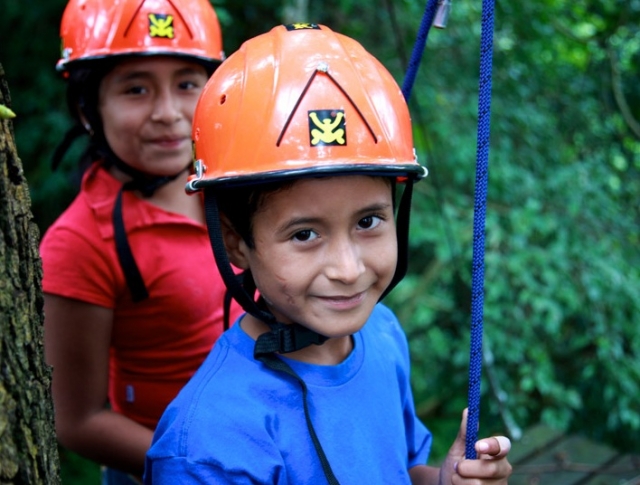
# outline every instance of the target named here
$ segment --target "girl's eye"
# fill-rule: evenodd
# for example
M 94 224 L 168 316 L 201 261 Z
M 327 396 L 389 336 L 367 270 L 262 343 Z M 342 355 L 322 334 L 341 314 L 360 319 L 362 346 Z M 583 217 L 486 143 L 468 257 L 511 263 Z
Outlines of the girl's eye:
M 317 236 L 317 235 L 314 231 L 310 230 L 303 230 L 296 232 L 293 236 L 292 240 L 293 239 L 297 241 L 304 242 L 312 240 L 318 237 Z
M 202 83 L 196 80 L 183 80 L 185 81 L 181 81 L 178 85 L 180 90 L 187 90 L 198 89 L 202 87 L 204 83 Z
M 378 216 L 366 216 L 358 221 L 358 227 L 364 229 L 371 229 L 376 227 L 381 223 L 382 219 Z
M 180 82 L 179 85 L 180 89 L 189 90 L 187 89 L 192 89 L 196 87 L 196 84 L 190 81 L 182 81 L 184 82 Z

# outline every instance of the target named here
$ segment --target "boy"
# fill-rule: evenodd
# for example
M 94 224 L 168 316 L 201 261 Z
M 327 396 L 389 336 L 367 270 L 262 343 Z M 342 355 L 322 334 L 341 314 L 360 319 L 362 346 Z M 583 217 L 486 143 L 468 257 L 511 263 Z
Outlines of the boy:
M 204 190 L 209 228 L 217 264 L 230 291 L 247 313 L 221 337 L 205 363 L 163 415 L 147 457 L 145 483 L 314 484 L 506 484 L 512 468 L 506 457 L 511 443 L 504 437 L 487 438 L 476 443 L 481 460 L 463 460 L 465 419 L 441 470 L 426 466 L 432 436 L 415 415 L 409 377 L 409 358 L 406 338 L 395 316 L 378 301 L 402 278 L 406 265 L 409 202 L 413 182 L 425 176 L 427 171 L 414 160 L 409 113 L 397 84 L 381 64 L 356 42 L 315 23 L 277 27 L 247 42 L 219 68 L 203 91 L 194 118 L 196 173 L 187 190 Z M 400 181 L 406 185 L 398 210 L 398 228 L 394 220 L 395 188 Z M 234 275 L 230 263 L 244 270 L 242 283 Z

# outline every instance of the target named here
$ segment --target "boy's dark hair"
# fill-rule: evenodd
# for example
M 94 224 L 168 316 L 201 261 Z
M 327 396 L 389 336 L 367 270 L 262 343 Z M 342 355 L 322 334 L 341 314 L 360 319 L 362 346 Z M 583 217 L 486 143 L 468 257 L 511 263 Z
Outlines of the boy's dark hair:
M 216 189 L 216 197 L 220 213 L 226 216 L 234 229 L 242 238 L 249 248 L 254 249 L 255 245 L 253 237 L 253 216 L 268 196 L 274 193 L 289 187 L 296 181 L 294 179 L 289 181 L 280 181 L 262 184 L 231 188 L 226 188 Z

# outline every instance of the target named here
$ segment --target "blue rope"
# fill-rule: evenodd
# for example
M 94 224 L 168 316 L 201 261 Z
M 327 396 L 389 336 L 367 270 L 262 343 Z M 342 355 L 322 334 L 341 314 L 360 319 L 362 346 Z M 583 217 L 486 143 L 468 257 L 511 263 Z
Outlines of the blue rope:
M 487 198 L 491 102 L 493 34 L 495 0 L 482 0 L 482 16 L 478 105 L 478 124 L 475 193 L 474 206 L 472 273 L 471 324 L 468 403 L 468 415 L 465 456 L 469 459 L 476 459 L 476 452 L 474 446 L 478 434 L 481 385 L 483 322 L 484 270 L 486 202 Z
M 418 70 L 423 53 L 426 46 L 429 31 L 435 16 L 438 0 L 428 0 L 423 15 L 416 40 L 413 48 L 412 53 L 403 83 L 402 90 L 406 102 L 408 102 L 410 95 Z
M 493 37 L 495 0 L 482 0 L 482 15 L 478 104 L 478 121 L 474 210 L 472 272 L 472 285 L 470 351 L 468 402 L 468 417 L 465 448 L 465 456 L 469 459 L 476 459 L 477 455 L 474 447 L 478 434 L 481 387 L 483 323 L 485 230 L 486 206 L 488 183 L 488 167 L 491 105 Z M 422 56 L 425 48 L 429 30 L 435 16 L 438 0 L 428 0 L 402 87 L 404 98 L 408 102 Z

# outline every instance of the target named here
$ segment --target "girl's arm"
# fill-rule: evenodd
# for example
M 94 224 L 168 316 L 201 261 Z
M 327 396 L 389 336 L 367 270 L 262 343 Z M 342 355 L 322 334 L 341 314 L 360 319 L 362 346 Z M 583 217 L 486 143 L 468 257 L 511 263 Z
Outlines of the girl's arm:
M 45 293 L 44 297 L 45 359 L 53 368 L 52 377 L 52 391 L 54 404 L 56 431 L 59 442 L 68 449 L 97 462 L 138 476 L 142 475 L 146 451 L 150 447 L 153 431 L 125 417 L 106 408 L 109 372 L 109 350 L 114 312 L 107 308 Z

